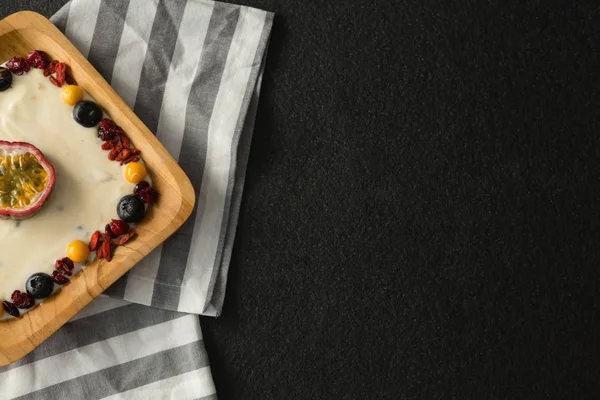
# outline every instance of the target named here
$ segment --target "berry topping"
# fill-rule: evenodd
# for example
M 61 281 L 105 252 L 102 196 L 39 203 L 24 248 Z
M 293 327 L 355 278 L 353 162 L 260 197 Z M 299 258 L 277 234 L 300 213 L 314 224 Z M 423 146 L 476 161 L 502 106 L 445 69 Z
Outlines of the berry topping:
M 44 273 L 37 273 L 28 278 L 26 285 L 26 291 L 35 299 L 42 299 L 47 297 L 51 295 L 53 291 L 54 285 L 52 278 L 48 275 Z
M 43 205 L 52 191 L 55 181 L 55 172 L 53 167 L 36 147 L 30 144 L 22 142 L 8 142 L 0 140 L 0 218 L 22 219 L 34 215 Z
M 140 161 L 140 157 L 135 155 L 130 155 L 129 157 L 125 158 L 124 159 L 124 160 L 120 162 L 120 165 L 124 165 L 132 162 L 136 162 Z M 132 151 L 134 151 L 133 149 Z
M 44 73 L 44 77 L 48 77 L 56 72 L 56 66 L 57 66 L 59 62 L 55 60 L 52 60 L 45 69 L 43 75 Z
M 0 68 L 0 92 L 2 92 L 6 90 L 11 87 L 13 78 L 11 73 L 7 68 L 1 67 Z
M 72 260 L 68 257 L 64 257 L 64 258 L 57 260 L 56 259 L 55 269 L 60 272 L 69 276 L 71 276 L 74 268 L 74 264 Z
M 113 121 L 107 118 L 103 118 L 99 123 L 98 132 L 98 137 L 105 141 L 113 140 L 116 136 L 124 134 L 123 130 Z
M 147 181 L 140 181 L 139 184 L 138 182 L 134 188 L 133 194 L 136 195 L 143 189 L 144 189 L 151 186 L 150 185 Z
M 17 57 L 14 57 L 6 63 L 6 67 L 13 73 L 16 75 L 23 75 L 30 71 L 30 66 L 26 59 Z
M 7 301 L 3 301 L 3 303 L 2 303 L 4 311 L 8 313 L 10 315 L 17 318 L 20 316 L 20 313 L 16 306 L 14 304 Z
M 95 251 L 98 247 L 100 241 L 101 235 L 99 231 L 95 231 L 92 235 L 89 244 L 89 250 L 91 251 Z
M 142 181 L 145 177 L 147 172 L 145 166 L 138 162 L 132 162 L 127 164 L 125 168 L 125 176 L 126 180 L 132 183 L 136 184 Z
M 129 138 L 123 133 L 121 136 L 121 144 L 124 149 L 130 149 L 131 145 Z
M 114 219 L 113 218 L 111 222 L 108 226 L 111 233 L 115 237 L 121 236 L 129 231 L 129 226 L 127 222 L 120 220 Z
M 80 240 L 75 240 L 70 243 L 67 247 L 67 254 L 69 259 L 77 263 L 81 263 L 85 261 L 88 257 L 90 253 L 89 249 L 88 244 Z
M 115 245 L 122 245 L 126 243 L 132 238 L 136 235 L 135 231 L 131 230 L 126 234 L 121 236 L 117 239 L 114 242 Z
M 105 227 L 105 234 L 111 238 L 115 238 L 119 235 L 114 234 L 111 229 L 110 224 L 106 224 Z
M 95 103 L 91 101 L 80 101 L 74 108 L 73 112 L 73 116 L 76 122 L 85 127 L 92 127 L 97 125 L 102 118 L 103 113 L 101 108 Z
M 32 307 L 35 303 L 34 299 L 30 294 L 22 292 L 18 290 L 16 290 L 12 293 L 11 298 L 11 300 L 18 308 L 23 309 L 28 309 Z
M 112 260 L 112 256 L 114 248 L 112 244 L 109 240 L 105 241 L 104 241 L 101 247 L 102 255 L 102 257 L 106 259 L 106 261 L 110 262 Z
M 145 206 L 142 200 L 132 195 L 127 195 L 122 198 L 119 202 L 117 208 L 117 213 L 120 219 L 126 222 L 133 223 L 140 222 L 144 218 L 145 214 Z
M 47 68 L 48 64 L 48 59 L 44 53 L 40 51 L 35 50 L 30 52 L 29 52 L 26 59 L 29 64 L 35 68 L 39 69 L 43 69 Z
M 146 187 L 140 190 L 139 190 L 135 196 L 139 198 L 145 203 L 149 205 L 155 204 L 158 199 L 158 193 L 151 187 Z
M 61 98 L 65 104 L 74 106 L 75 105 L 82 100 L 83 96 L 83 91 L 79 86 L 75 85 L 67 85 L 63 87 L 61 93 Z
M 49 76 L 49 80 L 56 86 L 60 88 L 61 87 L 65 84 L 66 80 L 66 64 L 59 62 L 57 62 L 54 67 L 54 75 L 56 76 Z M 45 73 L 49 70 L 47 69 L 46 68 Z
M 52 273 L 51 277 L 54 282 L 60 285 L 63 285 L 70 281 L 68 277 L 64 275 L 62 270 L 56 270 Z

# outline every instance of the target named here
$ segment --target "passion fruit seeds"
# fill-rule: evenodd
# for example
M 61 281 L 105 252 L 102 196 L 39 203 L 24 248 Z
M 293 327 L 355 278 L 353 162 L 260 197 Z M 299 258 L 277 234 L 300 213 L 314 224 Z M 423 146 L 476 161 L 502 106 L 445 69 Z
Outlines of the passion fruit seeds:
M 31 144 L 22 142 L 14 142 L 0 141 L 0 218 L 22 219 L 30 217 L 39 211 L 51 193 L 55 182 L 55 172 L 53 167 L 45 158 L 41 151 Z

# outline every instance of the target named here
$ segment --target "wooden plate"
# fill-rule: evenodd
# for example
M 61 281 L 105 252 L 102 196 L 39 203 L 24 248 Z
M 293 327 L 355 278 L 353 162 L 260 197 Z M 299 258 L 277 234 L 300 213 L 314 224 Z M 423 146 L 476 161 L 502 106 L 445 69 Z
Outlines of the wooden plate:
M 14 14 L 0 21 L 0 60 L 4 61 L 16 55 L 23 56 L 33 49 L 45 51 L 51 58 L 67 63 L 72 76 L 81 87 L 89 93 L 128 134 L 135 146 L 141 150 L 160 198 L 159 203 L 151 209 L 145 220 L 137 229 L 138 237 L 126 245 L 118 248 L 112 261 L 108 264 L 103 260 L 92 264 L 70 282 L 56 295 L 18 319 L 0 322 L 0 366 L 6 365 L 23 357 L 51 335 L 139 261 L 176 231 L 190 215 L 195 199 L 194 191 L 189 180 L 173 158 L 110 86 L 83 56 L 53 24 L 41 15 L 27 11 Z

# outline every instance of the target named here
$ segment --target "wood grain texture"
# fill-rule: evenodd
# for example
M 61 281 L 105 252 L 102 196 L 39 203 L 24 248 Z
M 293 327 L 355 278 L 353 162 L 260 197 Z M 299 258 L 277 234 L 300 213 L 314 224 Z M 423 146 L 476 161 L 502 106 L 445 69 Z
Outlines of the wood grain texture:
M 0 323 L 0 366 L 6 365 L 23 357 L 51 335 L 145 256 L 165 240 L 182 225 L 191 213 L 195 199 L 194 191 L 189 180 L 173 158 L 126 104 L 83 56 L 51 22 L 37 13 L 27 11 L 14 14 L 0 21 L 0 59 L 6 60 L 16 55 L 24 56 L 28 52 L 34 49 L 45 51 L 51 58 L 67 63 L 69 73 L 83 89 L 87 91 L 128 134 L 135 146 L 141 150 L 154 184 L 160 195 L 159 203 L 150 209 L 145 220 L 137 227 L 138 238 L 118 248 L 112 261 L 108 263 L 104 260 L 96 261 L 64 287 L 60 292 L 20 318 Z

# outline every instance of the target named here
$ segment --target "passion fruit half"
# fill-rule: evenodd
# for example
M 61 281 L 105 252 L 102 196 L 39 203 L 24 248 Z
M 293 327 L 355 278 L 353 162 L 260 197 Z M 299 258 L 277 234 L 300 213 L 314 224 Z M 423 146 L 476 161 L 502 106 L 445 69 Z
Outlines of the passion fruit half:
M 55 169 L 46 159 L 41 151 L 32 144 L 24 142 L 9 142 L 0 140 L 0 219 L 23 219 L 31 217 L 40 210 L 50 195 L 55 183 Z

